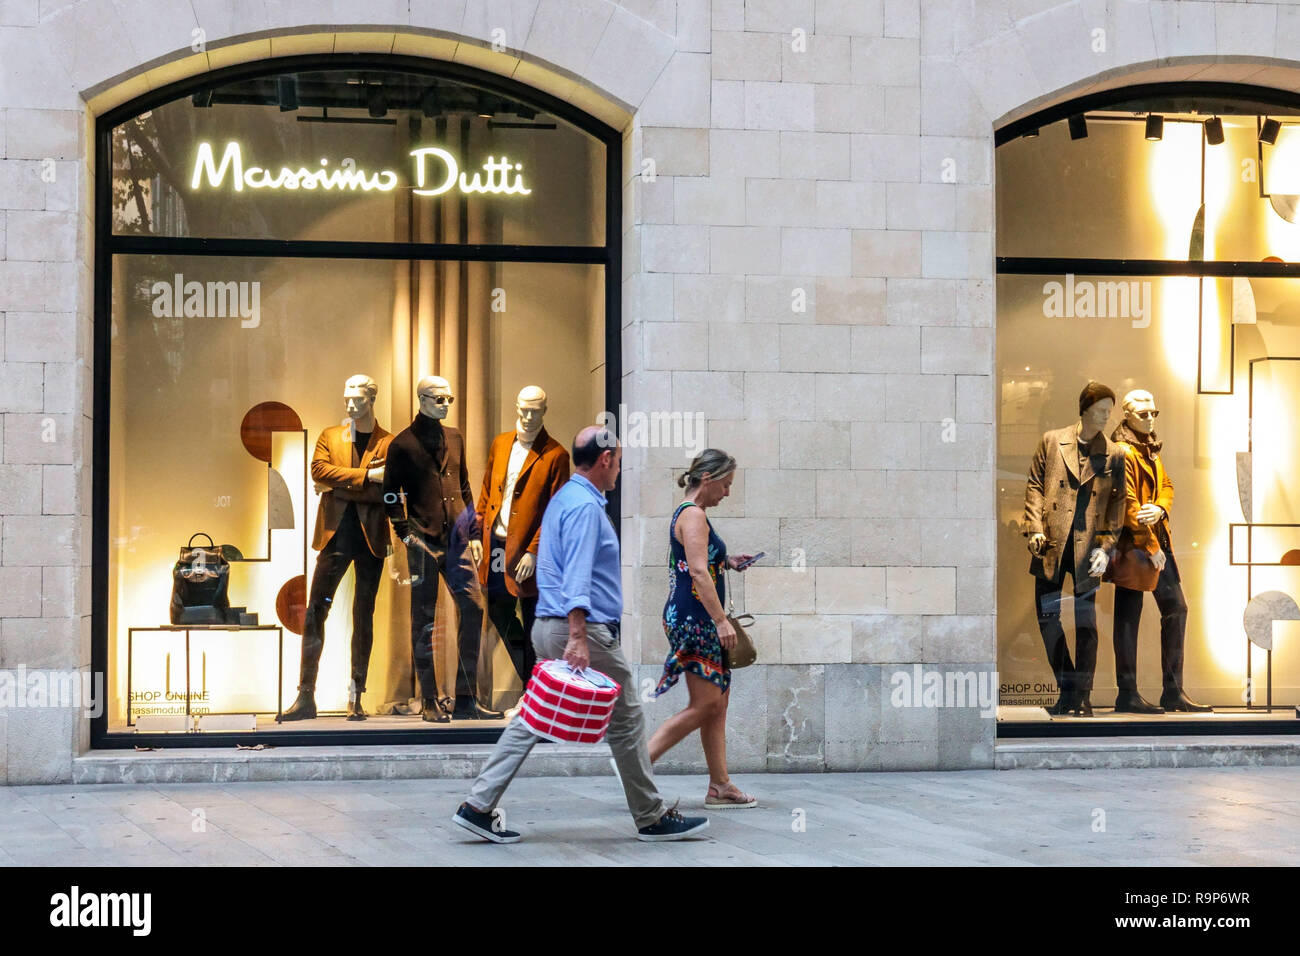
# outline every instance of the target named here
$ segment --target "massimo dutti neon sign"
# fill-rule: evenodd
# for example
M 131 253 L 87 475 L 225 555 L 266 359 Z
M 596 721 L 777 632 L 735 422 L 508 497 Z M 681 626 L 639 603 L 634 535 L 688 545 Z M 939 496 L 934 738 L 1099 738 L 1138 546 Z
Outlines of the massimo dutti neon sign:
M 371 192 L 389 192 L 398 186 L 400 178 L 395 170 L 385 169 L 371 172 L 347 163 L 331 165 L 328 159 L 322 157 L 317 168 L 282 166 L 277 169 L 245 164 L 242 145 L 233 141 L 227 143 L 219 161 L 210 142 L 202 142 L 197 147 L 191 180 L 191 190 L 210 189 L 231 188 L 238 193 L 244 190 L 283 190 Z M 513 163 L 505 156 L 491 156 L 472 176 L 461 170 L 457 157 L 441 147 L 422 147 L 412 151 L 414 195 L 437 196 L 458 189 L 462 194 L 528 195 L 532 192 L 524 183 L 521 163 Z

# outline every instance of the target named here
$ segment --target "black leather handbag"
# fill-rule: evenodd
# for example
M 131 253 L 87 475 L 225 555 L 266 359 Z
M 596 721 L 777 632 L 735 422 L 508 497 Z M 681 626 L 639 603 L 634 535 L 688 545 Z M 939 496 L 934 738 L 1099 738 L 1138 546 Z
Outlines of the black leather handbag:
M 180 547 L 179 558 L 173 569 L 173 588 L 170 610 L 171 624 L 226 624 L 230 615 L 229 587 L 230 564 L 223 552 L 206 533 L 200 532 L 192 536 L 186 546 Z M 209 546 L 194 546 L 194 540 L 200 536 L 208 538 Z

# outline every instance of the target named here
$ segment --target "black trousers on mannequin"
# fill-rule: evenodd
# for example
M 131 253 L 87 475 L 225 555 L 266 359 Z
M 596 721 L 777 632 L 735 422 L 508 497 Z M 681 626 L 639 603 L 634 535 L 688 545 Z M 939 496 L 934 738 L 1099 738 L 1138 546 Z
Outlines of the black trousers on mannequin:
M 1073 537 L 1066 544 L 1055 581 L 1035 577 L 1035 604 L 1039 628 L 1057 684 L 1062 693 L 1070 691 L 1082 694 L 1091 692 L 1096 663 L 1098 640 L 1095 604 L 1099 586 L 1085 582 L 1083 591 L 1074 577 L 1073 560 Z M 1060 618 L 1062 589 L 1067 573 L 1074 582 L 1074 611 L 1076 658 L 1072 661 Z
M 483 604 L 476 572 L 464 554 L 451 554 L 441 542 L 414 529 L 415 544 L 407 548 L 409 570 L 411 575 L 411 635 L 414 666 L 423 700 L 432 701 L 439 699 L 435 668 L 432 639 L 440 578 L 445 581 L 459 612 L 458 643 L 458 662 L 455 690 L 456 697 L 478 700 L 479 649 L 482 630 Z
M 354 504 L 345 510 L 338 529 L 318 555 L 312 578 L 303 631 L 299 691 L 314 692 L 324 640 L 324 626 L 336 591 L 350 564 L 355 566 L 355 588 L 352 617 L 351 663 L 352 690 L 358 695 L 364 691 L 373 641 L 373 615 L 384 559 L 373 555 L 366 543 Z
M 502 566 L 504 561 L 505 539 L 492 536 L 487 591 L 487 603 L 489 618 L 508 650 L 513 664 L 522 682 L 526 684 L 536 662 L 536 654 L 531 641 L 531 634 L 539 597 L 515 596 L 508 591 Z
M 1158 578 L 1154 596 L 1161 618 L 1160 626 L 1163 691 L 1176 692 L 1182 688 L 1183 654 L 1188 607 L 1183 594 L 1179 573 L 1172 553 L 1165 549 L 1166 563 Z M 1144 596 L 1146 592 L 1116 586 L 1114 604 L 1114 643 L 1118 689 L 1136 691 L 1137 643 Z

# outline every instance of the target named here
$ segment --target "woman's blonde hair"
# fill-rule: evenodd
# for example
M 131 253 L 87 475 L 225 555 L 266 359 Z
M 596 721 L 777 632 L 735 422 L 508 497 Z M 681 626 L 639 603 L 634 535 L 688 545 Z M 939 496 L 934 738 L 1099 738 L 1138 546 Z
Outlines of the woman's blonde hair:
M 711 479 L 715 480 L 724 477 L 736 469 L 736 459 L 719 449 L 707 448 L 694 458 L 689 468 L 677 480 L 679 487 L 690 489 L 697 487 L 704 480 L 703 475 L 707 473 Z

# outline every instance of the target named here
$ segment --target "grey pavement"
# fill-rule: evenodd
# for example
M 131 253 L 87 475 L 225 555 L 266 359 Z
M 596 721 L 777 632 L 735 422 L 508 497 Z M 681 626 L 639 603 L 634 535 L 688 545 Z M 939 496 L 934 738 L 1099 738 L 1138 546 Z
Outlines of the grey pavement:
M 674 845 L 636 842 L 621 790 L 613 776 L 517 778 L 503 802 L 508 826 L 523 832 L 523 842 L 505 847 L 480 842 L 449 823 L 469 781 L 447 779 L 152 785 L 0 787 L 0 865 L 130 866 L 135 865 L 771 865 L 1290 865 L 1300 858 L 1300 767 L 927 772 L 916 773 L 736 775 L 737 783 L 760 798 L 758 809 L 713 812 L 705 838 Z M 661 791 L 688 813 L 701 809 L 705 777 L 659 775 Z

